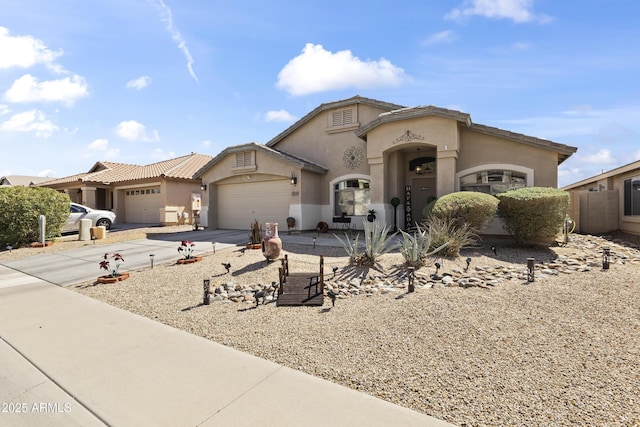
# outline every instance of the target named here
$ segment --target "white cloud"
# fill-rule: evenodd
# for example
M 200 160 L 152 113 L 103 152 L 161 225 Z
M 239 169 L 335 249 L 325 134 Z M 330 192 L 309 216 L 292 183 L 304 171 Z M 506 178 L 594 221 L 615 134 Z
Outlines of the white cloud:
M 91 150 L 100 151 L 104 151 L 108 149 L 109 144 L 107 139 L 97 139 L 90 143 L 87 148 Z
M 454 9 L 445 15 L 445 19 L 449 19 L 459 21 L 475 15 L 497 19 L 509 19 L 516 23 L 532 22 L 535 21 L 542 23 L 547 23 L 551 21 L 551 17 L 544 15 L 538 15 L 533 12 L 533 0 L 465 0 L 461 7 Z
M 55 59 L 62 55 L 62 51 L 53 51 L 47 48 L 42 41 L 31 36 L 11 36 L 8 29 L 4 27 L 0 27 L 0 69 L 5 69 L 13 67 L 25 68 L 29 68 L 37 64 L 43 64 L 53 71 L 60 72 L 62 68 L 54 63 Z
M 443 43 L 449 43 L 458 38 L 454 31 L 446 30 L 433 34 L 429 36 L 424 40 L 422 44 L 426 46 L 427 45 L 431 45 Z
M 142 124 L 134 120 L 130 120 L 121 122 L 117 125 L 116 134 L 120 137 L 129 141 L 159 141 L 159 136 L 156 130 L 152 131 L 150 136 L 148 132 L 147 133 L 146 127 Z
M 171 151 L 167 152 L 162 149 L 158 148 L 159 149 L 155 149 L 151 155 L 151 159 L 154 161 L 162 161 L 174 158 L 176 157 L 176 153 Z
M 61 102 L 67 105 L 71 105 L 78 99 L 88 95 L 88 89 L 86 81 L 81 77 L 77 75 L 66 77 L 62 79 L 38 82 L 38 79 L 29 74 L 25 74 L 14 82 L 10 88 L 3 94 L 3 99 L 9 102 L 16 103 L 39 102 Z
M 208 140 L 204 140 L 203 142 L 202 140 L 201 146 L 204 148 L 210 148 L 212 144 L 212 141 Z
M 297 117 L 291 114 L 285 110 L 282 109 L 277 111 L 268 111 L 265 116 L 265 120 L 268 122 L 292 122 L 298 119 Z
M 9 107 L 7 105 L 1 104 L 0 105 L 0 115 L 5 115 L 9 113 L 10 111 Z
M 54 132 L 58 130 L 58 128 L 54 123 L 47 119 L 43 112 L 36 110 L 32 110 L 12 115 L 7 121 L 0 123 L 0 131 L 13 132 L 34 132 L 37 137 L 49 137 Z
M 199 81 L 193 69 L 194 60 L 187 46 L 186 42 L 178 30 L 174 27 L 171 9 L 165 4 L 163 0 L 148 0 L 156 9 L 160 16 L 161 21 L 165 24 L 166 29 L 177 44 L 179 49 L 181 50 L 187 61 L 187 67 L 192 78 L 199 83 Z
M 405 76 L 404 70 L 392 64 L 386 59 L 363 61 L 356 57 L 348 50 L 341 51 L 334 53 L 325 50 L 322 45 L 315 45 L 308 42 L 300 55 L 294 58 L 279 72 L 277 86 L 293 95 L 304 95 L 332 90 L 351 88 L 374 88 L 400 85 Z
M 46 169 L 44 170 L 43 170 L 38 173 L 37 174 L 38 177 L 55 177 L 56 173 L 54 170 L 50 169 Z
M 145 75 L 133 80 L 129 81 L 126 85 L 127 88 L 133 88 L 139 90 L 140 90 L 150 85 L 152 80 L 151 77 Z
M 617 161 L 612 155 L 611 151 L 607 149 L 601 149 L 596 152 L 584 155 L 577 153 L 576 156 L 578 160 L 584 163 L 600 165 L 609 164 L 615 164 Z

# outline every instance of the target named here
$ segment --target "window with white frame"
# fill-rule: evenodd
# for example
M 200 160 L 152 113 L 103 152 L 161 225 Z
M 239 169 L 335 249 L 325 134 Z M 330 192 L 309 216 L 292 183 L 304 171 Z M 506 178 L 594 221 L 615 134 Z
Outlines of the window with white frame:
M 348 215 L 346 216 L 361 215 L 366 215 L 368 211 L 368 207 L 370 203 L 370 195 L 369 180 L 361 179 L 349 179 L 338 182 L 334 186 L 334 214 L 337 216 Z
M 500 193 L 510 190 L 525 187 L 527 181 L 527 177 L 526 173 L 511 170 L 493 169 L 489 170 L 479 171 L 468 174 L 460 178 L 460 187 L 461 191 L 475 191 L 494 195 Z
M 640 215 L 640 177 L 632 177 L 634 178 L 624 180 L 624 216 L 636 216 Z

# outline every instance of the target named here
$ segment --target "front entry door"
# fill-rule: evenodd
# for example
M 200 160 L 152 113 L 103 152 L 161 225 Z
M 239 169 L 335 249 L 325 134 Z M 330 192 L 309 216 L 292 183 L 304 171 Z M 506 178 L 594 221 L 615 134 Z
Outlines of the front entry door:
M 436 177 L 416 177 L 412 179 L 412 189 L 411 193 L 412 201 L 412 205 L 413 221 L 420 223 L 422 219 L 422 210 L 426 207 L 428 200 L 431 196 L 436 197 Z

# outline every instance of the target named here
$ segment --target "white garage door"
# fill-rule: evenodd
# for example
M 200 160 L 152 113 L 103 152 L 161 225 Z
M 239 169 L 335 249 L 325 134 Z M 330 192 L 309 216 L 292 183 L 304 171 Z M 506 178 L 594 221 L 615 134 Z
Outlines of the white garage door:
M 283 180 L 230 184 L 218 184 L 218 227 L 225 229 L 244 229 L 249 230 L 252 222 L 256 219 L 263 225 L 267 222 L 279 222 L 279 230 L 286 226 L 286 219 L 289 215 L 289 208 L 292 188 L 288 179 Z
M 135 189 L 125 191 L 125 221 L 128 223 L 143 223 L 156 224 L 160 223 L 160 209 L 163 205 L 163 201 L 159 186 L 154 187 Z

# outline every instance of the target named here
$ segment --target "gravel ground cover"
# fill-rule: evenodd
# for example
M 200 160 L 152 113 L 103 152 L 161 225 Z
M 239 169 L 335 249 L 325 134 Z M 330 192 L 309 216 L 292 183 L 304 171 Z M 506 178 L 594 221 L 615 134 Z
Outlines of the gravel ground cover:
M 460 258 L 443 260 L 441 272 L 463 270 L 466 256 L 472 257 L 471 267 L 524 268 L 527 258 L 533 256 L 537 262 L 549 262 L 560 257 L 593 265 L 583 271 L 538 275 L 532 284 L 515 278 L 487 287 L 447 287 L 426 283 L 409 295 L 403 287 L 387 293 L 360 294 L 336 300 L 335 308 L 327 298 L 323 307 L 276 307 L 273 302 L 258 306 L 253 302 L 215 302 L 202 306 L 202 280 L 210 277 L 212 288 L 270 284 L 278 279 L 278 262 L 266 263 L 260 252 L 230 248 L 204 257 L 202 262 L 189 265 L 166 264 L 134 273 L 128 281 L 107 285 L 84 283 L 71 287 L 74 291 L 203 337 L 459 425 L 476 426 L 524 425 L 529 426 L 567 425 L 640 426 L 640 251 L 599 237 L 575 235 L 565 247 L 517 249 L 504 240 L 486 241 L 478 248 L 465 250 Z M 404 261 L 397 252 L 382 256 L 379 269 L 350 268 L 341 248 L 316 248 L 300 245 L 285 245 L 292 271 L 316 270 L 319 254 L 325 255 L 327 285 L 360 280 L 402 282 Z M 610 246 L 615 257 L 609 271 L 596 266 L 603 246 Z M 434 272 L 433 263 L 418 271 L 427 277 Z M 228 274 L 222 264 L 228 262 L 232 265 Z M 332 267 L 339 267 L 334 279 Z M 496 255 L 489 246 L 497 245 Z

